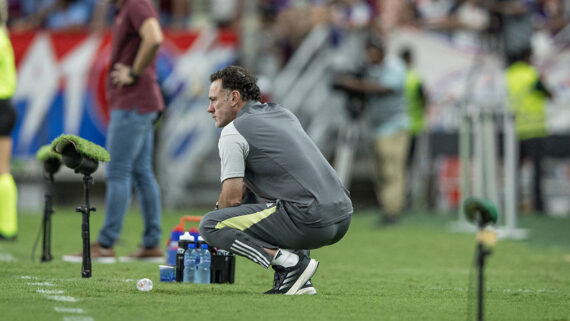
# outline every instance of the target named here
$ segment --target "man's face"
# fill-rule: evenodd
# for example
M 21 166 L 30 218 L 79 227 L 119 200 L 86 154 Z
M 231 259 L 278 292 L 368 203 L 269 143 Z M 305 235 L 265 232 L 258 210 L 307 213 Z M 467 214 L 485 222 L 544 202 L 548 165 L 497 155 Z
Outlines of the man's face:
M 366 54 L 369 61 L 371 63 L 375 65 L 377 64 L 381 64 L 384 60 L 384 51 L 381 49 L 377 48 L 373 46 L 370 46 L 366 48 Z
M 238 110 L 237 107 L 237 103 L 232 95 L 232 92 L 222 87 L 222 80 L 218 79 L 211 83 L 209 91 L 209 102 L 208 112 L 212 114 L 216 127 L 220 128 L 225 126 L 236 118 Z

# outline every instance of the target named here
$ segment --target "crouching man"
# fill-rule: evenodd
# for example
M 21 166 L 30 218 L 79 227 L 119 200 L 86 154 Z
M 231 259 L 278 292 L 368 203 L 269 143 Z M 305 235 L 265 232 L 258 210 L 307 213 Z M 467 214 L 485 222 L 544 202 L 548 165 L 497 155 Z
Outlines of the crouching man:
M 288 110 L 276 104 L 262 104 L 260 91 L 255 77 L 242 67 L 230 66 L 211 74 L 208 112 L 211 113 L 217 127 L 223 127 L 218 145 L 221 162 L 221 176 L 222 188 L 217 204 L 219 209 L 204 215 L 200 225 L 200 233 L 210 245 L 241 255 L 266 268 L 270 266 L 275 270 L 274 285 L 266 294 L 316 294 L 311 279 L 320 263 L 309 257 L 309 250 L 336 243 L 344 236 L 349 227 L 353 209 L 349 194 L 338 178 L 334 170 L 305 132 L 297 118 Z M 243 201 L 246 189 L 253 192 L 257 199 L 265 200 L 252 203 Z

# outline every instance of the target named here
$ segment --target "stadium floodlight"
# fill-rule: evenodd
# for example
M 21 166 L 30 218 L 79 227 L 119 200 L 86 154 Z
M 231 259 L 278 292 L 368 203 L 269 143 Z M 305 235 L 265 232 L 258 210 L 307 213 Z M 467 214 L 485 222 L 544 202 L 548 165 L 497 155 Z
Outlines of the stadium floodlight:
M 51 216 L 54 212 L 52 208 L 52 187 L 54 180 L 53 176 L 59 169 L 61 165 L 61 155 L 51 150 L 51 145 L 44 145 L 37 151 L 36 158 L 43 163 L 43 175 L 47 185 L 44 197 L 44 209 L 42 221 L 42 227 L 41 231 L 42 235 L 42 249 L 41 262 L 48 262 L 52 260 L 51 249 Z
M 483 321 L 483 307 L 484 303 L 483 299 L 484 293 L 484 267 L 486 255 L 487 256 L 491 254 L 490 247 L 496 243 L 497 237 L 496 233 L 484 229 L 489 224 L 493 224 L 497 222 L 498 213 L 496 208 L 491 202 L 476 198 L 467 198 L 463 204 L 463 210 L 468 220 L 474 223 L 479 227 L 479 231 L 477 235 L 477 247 L 475 261 L 476 266 L 478 270 L 478 288 L 477 321 Z
M 89 185 L 94 183 L 91 174 L 97 170 L 99 162 L 107 162 L 111 159 L 109 153 L 102 147 L 77 136 L 71 135 L 61 135 L 52 142 L 52 150 L 61 154 L 62 158 L 63 164 L 72 169 L 77 173 L 83 174 L 84 194 L 84 205 L 76 208 L 76 212 L 82 212 L 82 237 L 83 241 L 82 274 L 82 278 L 90 278 L 92 273 L 91 266 L 89 222 L 89 216 L 91 211 L 96 211 L 96 208 L 90 206 L 89 199 Z

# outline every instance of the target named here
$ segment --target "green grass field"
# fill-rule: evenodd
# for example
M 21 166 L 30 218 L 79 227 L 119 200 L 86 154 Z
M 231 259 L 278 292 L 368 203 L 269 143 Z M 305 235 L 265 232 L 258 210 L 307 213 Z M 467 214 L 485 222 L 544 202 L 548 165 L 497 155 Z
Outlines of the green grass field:
M 39 263 L 40 243 L 33 262 L 30 257 L 33 242 L 40 226 L 41 214 L 22 213 L 19 220 L 20 232 L 17 242 L 0 242 L 0 320 L 83 320 L 389 320 L 475 320 L 475 271 L 472 267 L 476 237 L 471 233 L 451 233 L 446 225 L 455 219 L 449 216 L 423 214 L 407 215 L 401 225 L 388 229 L 378 228 L 376 215 L 371 211 L 356 212 L 349 232 L 338 244 L 313 251 L 313 257 L 322 262 L 312 280 L 318 292 L 317 296 L 268 296 L 260 294 L 271 287 L 273 273 L 238 257 L 235 285 L 206 285 L 159 283 L 158 278 L 158 265 L 151 263 L 125 263 L 107 264 L 93 263 L 93 276 L 89 279 L 81 279 L 81 264 L 61 262 L 61 256 L 81 250 L 80 226 L 82 217 L 71 209 L 57 208 L 53 220 L 52 253 L 55 257 L 52 262 Z M 486 270 L 485 320 L 570 320 L 570 220 L 539 217 L 522 217 L 521 226 L 531 229 L 531 237 L 525 241 L 500 240 L 488 258 Z M 115 248 L 119 255 L 126 255 L 137 247 L 141 232 L 141 221 L 137 212 L 128 213 L 122 238 Z M 205 212 L 166 213 L 163 220 L 165 245 L 170 230 L 183 214 L 200 215 Z M 155 287 L 151 292 L 138 292 L 135 287 L 136 280 L 145 277 L 152 279 Z M 102 222 L 103 211 L 93 213 L 91 220 L 92 242 Z

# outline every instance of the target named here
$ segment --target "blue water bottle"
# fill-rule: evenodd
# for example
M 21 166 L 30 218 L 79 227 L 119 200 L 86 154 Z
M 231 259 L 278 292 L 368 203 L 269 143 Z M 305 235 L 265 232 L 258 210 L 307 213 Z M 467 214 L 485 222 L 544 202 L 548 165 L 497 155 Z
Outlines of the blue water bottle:
M 198 284 L 209 284 L 210 282 L 211 253 L 208 250 L 208 244 L 201 244 L 198 253 L 198 260 L 196 266 L 194 278 L 194 282 Z
M 183 283 L 191 283 L 195 282 L 195 273 L 198 254 L 195 243 L 189 243 L 188 248 L 185 252 L 184 256 L 184 260 Z
M 175 282 L 183 282 L 184 265 L 185 253 L 189 245 L 194 242 L 193 237 L 186 231 L 182 236 L 180 236 L 178 244 L 178 248 L 176 256 L 176 265 Z

